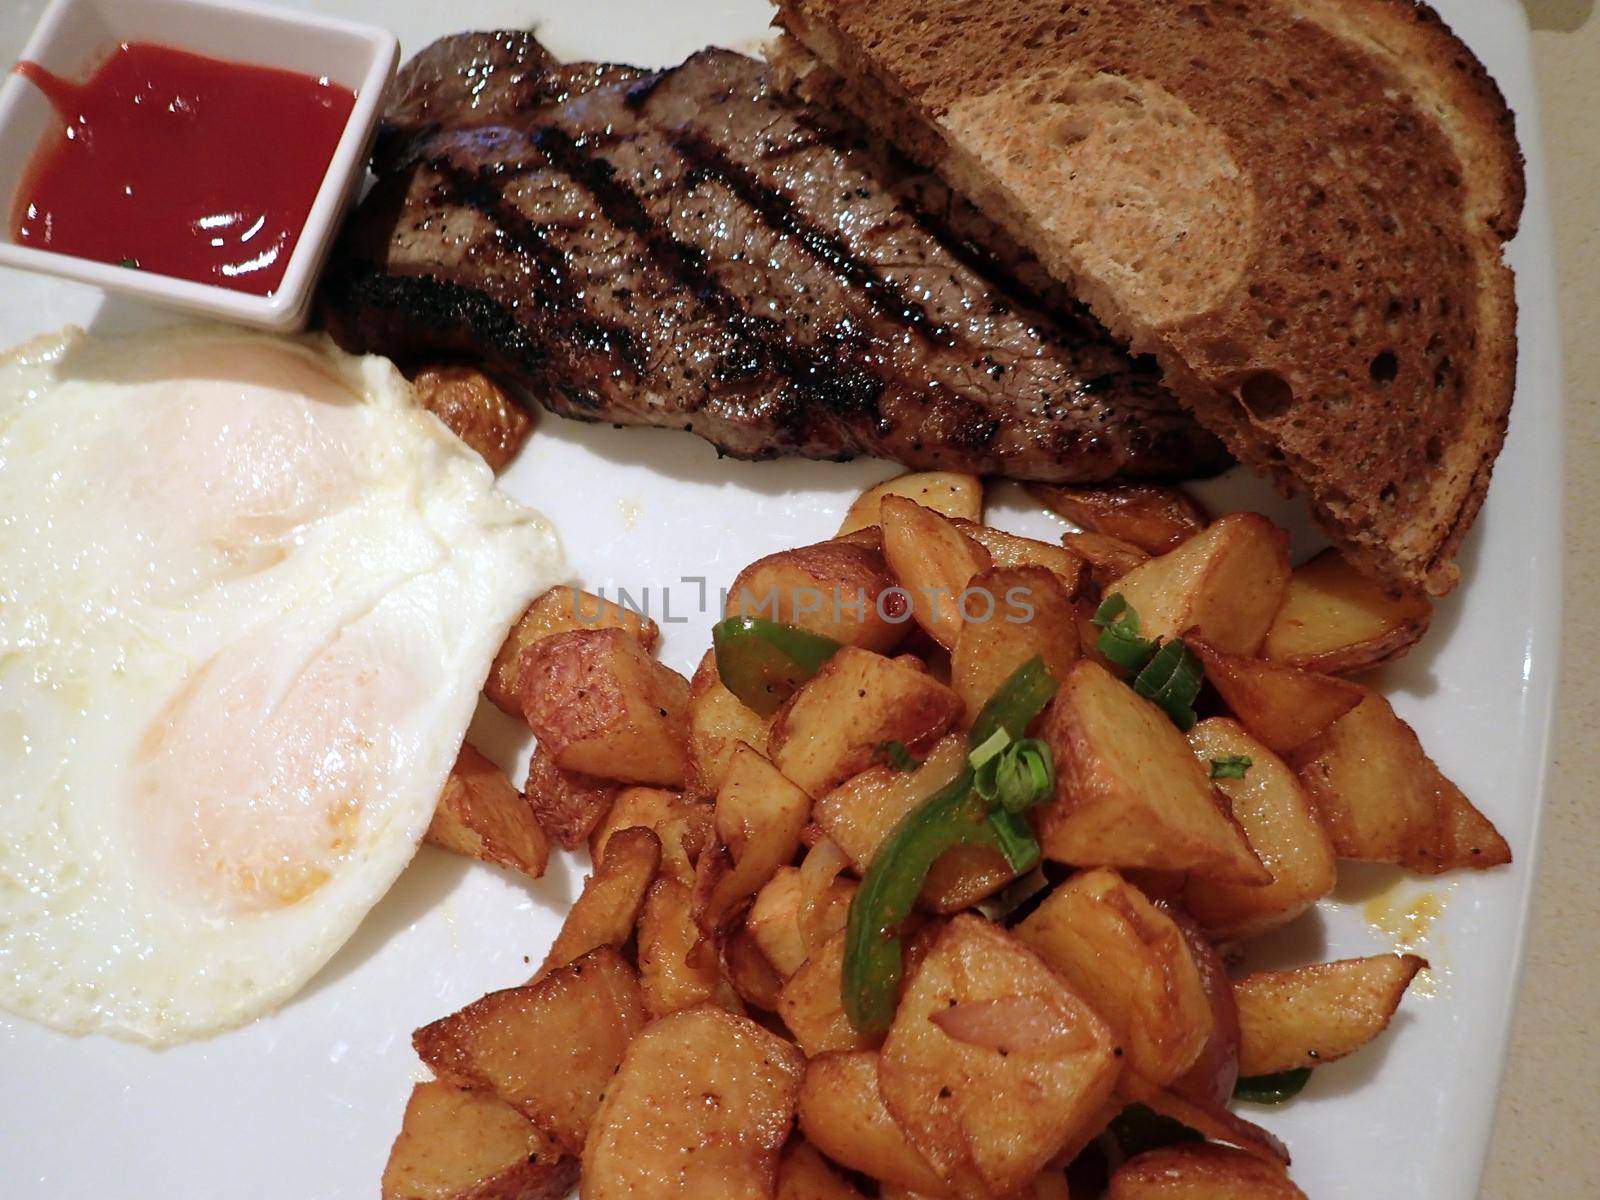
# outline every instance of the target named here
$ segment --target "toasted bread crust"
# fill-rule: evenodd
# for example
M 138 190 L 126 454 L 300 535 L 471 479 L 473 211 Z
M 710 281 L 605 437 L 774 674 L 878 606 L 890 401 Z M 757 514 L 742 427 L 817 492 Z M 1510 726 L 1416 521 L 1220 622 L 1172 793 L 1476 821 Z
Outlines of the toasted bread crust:
M 1319 519 L 1355 562 L 1377 575 L 1444 593 L 1458 580 L 1453 556 L 1481 504 L 1506 427 L 1515 370 L 1515 300 L 1500 244 L 1517 230 L 1523 199 L 1522 163 L 1509 110 L 1485 69 L 1427 6 L 1402 0 L 1106 0 L 1043 9 L 1025 0 L 932 0 L 909 6 L 882 0 L 784 0 L 780 22 L 840 80 L 814 72 L 804 85 L 812 96 L 827 90 L 973 199 L 1137 350 L 1157 354 L 1175 391 L 1243 459 L 1308 497 Z M 791 48 L 778 56 L 788 75 L 805 75 L 803 55 Z

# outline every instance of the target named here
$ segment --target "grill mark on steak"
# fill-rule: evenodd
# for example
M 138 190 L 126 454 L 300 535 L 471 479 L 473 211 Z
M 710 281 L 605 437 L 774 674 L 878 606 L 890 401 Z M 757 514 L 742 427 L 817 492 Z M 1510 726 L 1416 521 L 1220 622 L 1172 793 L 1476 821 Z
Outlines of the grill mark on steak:
M 442 199 L 472 209 L 492 221 L 506 239 L 536 265 L 545 290 L 542 295 L 546 308 L 557 314 L 565 330 L 585 349 L 607 355 L 625 365 L 629 376 L 636 381 L 644 366 L 637 338 L 627 327 L 602 320 L 589 313 L 580 299 L 573 265 L 561 249 L 551 244 L 544 231 L 513 206 L 505 203 L 496 189 L 482 174 L 463 170 L 444 157 L 428 159 L 426 166 L 443 180 Z M 515 171 L 495 175 L 496 184 L 515 178 Z
M 678 131 L 669 138 L 671 145 L 693 165 L 688 177 L 691 188 L 702 179 L 715 179 L 737 195 L 775 232 L 792 237 L 811 254 L 815 261 L 833 271 L 845 284 L 856 288 L 885 318 L 910 325 L 930 341 L 955 343 L 951 329 L 932 320 L 920 303 L 908 297 L 898 285 L 852 253 L 841 240 L 818 229 L 785 194 L 763 184 L 704 137 L 693 131 Z
M 587 154 L 579 142 L 560 128 L 546 125 L 535 133 L 532 141 L 553 165 L 588 191 L 611 222 L 639 237 L 694 293 L 699 301 L 728 323 L 747 359 L 720 359 L 714 371 L 720 380 L 731 381 L 764 370 L 782 371 L 786 388 L 795 392 L 782 407 L 792 413 L 797 405 L 811 398 L 836 411 L 854 411 L 874 415 L 885 383 L 868 370 L 846 368 L 810 347 L 790 342 L 775 321 L 754 317 L 708 268 L 705 253 L 674 238 L 662 223 L 647 211 L 637 194 L 616 181 L 616 171 L 604 157 Z
M 1006 263 L 1022 287 L 974 265 L 971 238 L 940 235 L 903 200 L 912 179 L 882 145 L 842 121 L 774 95 L 759 64 L 725 51 L 702 51 L 681 67 L 652 73 L 600 64 L 555 64 L 528 33 L 461 35 L 431 45 L 403 69 L 373 160 L 380 180 L 344 231 L 322 282 L 319 313 L 341 345 L 416 361 L 440 355 L 469 357 L 519 383 L 551 410 L 582 419 L 689 429 L 736 457 L 881 455 L 920 469 L 950 469 L 1059 482 L 1196 474 L 1226 465 L 1224 452 L 1091 322 L 1050 318 L 1028 298 L 1026 265 Z

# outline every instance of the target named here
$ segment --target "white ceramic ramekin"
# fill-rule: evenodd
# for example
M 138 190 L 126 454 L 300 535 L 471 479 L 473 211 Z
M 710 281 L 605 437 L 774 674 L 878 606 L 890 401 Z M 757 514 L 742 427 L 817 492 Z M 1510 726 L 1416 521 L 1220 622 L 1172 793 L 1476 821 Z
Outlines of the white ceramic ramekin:
M 16 244 L 9 219 L 0 228 L 0 264 L 44 272 L 206 316 L 276 330 L 294 329 L 306 321 L 316 280 L 343 215 L 359 191 L 386 88 L 399 60 L 395 36 L 379 28 L 310 14 L 224 0 L 54 0 L 21 56 L 67 79 L 85 79 L 122 42 L 151 42 L 222 60 L 293 71 L 327 79 L 354 92 L 357 98 L 276 292 L 264 297 Z M 0 88 L 0 213 L 10 214 L 15 193 L 42 138 L 59 118 L 41 93 L 22 78 L 11 74 Z

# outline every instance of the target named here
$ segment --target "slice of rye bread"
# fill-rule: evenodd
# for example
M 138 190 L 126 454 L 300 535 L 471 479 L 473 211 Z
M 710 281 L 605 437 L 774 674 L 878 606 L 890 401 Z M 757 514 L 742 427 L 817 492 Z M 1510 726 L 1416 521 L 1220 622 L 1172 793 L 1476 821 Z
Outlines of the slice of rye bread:
M 1525 190 L 1511 112 L 1481 64 L 1425 4 L 1404 0 L 921 0 L 781 0 L 775 62 L 804 94 L 848 107 L 983 208 L 1137 351 L 1155 353 L 1175 391 L 1239 458 L 1307 496 L 1324 529 L 1357 565 L 1377 576 L 1442 595 L 1459 581 L 1454 554 L 1480 508 L 1506 427 L 1515 369 L 1515 299 L 1501 244 L 1515 234 Z

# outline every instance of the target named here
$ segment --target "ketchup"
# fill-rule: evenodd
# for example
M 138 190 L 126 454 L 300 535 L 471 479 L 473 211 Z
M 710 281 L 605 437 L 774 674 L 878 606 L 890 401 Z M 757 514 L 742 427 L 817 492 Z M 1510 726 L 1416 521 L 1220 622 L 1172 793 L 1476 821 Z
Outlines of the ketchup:
M 270 297 L 277 289 L 355 101 L 353 92 L 308 75 L 217 60 L 153 44 L 124 42 L 85 84 L 65 80 L 28 61 L 14 68 L 43 92 L 65 123 L 36 149 L 13 204 L 12 227 L 16 243 Z

